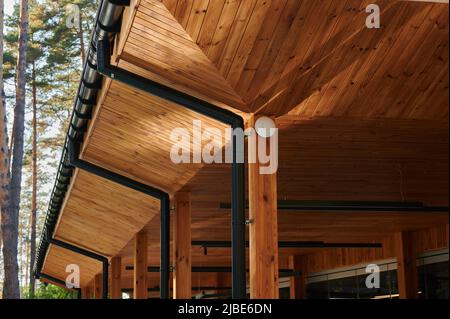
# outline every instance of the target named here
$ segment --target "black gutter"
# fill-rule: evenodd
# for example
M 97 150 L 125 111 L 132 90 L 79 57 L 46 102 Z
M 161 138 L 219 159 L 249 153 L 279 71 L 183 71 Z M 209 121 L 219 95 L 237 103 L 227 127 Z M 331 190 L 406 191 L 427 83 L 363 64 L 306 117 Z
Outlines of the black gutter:
M 450 207 L 440 206 L 426 206 L 420 202 L 389 202 L 367 201 L 319 201 L 297 200 L 279 200 L 277 206 L 278 210 L 295 211 L 301 212 L 318 211 L 326 212 L 333 211 L 346 211 L 369 212 L 448 212 Z M 231 204 L 229 203 L 219 203 L 219 209 L 231 209 Z M 248 202 L 245 207 L 248 209 Z
M 169 299 L 169 284 L 170 276 L 169 272 L 170 266 L 170 197 L 166 192 L 115 173 L 93 164 L 79 158 L 80 144 L 74 141 L 70 140 L 68 144 L 68 151 L 70 164 L 77 168 L 126 187 L 140 192 L 160 200 L 160 208 L 161 254 L 160 258 L 161 266 L 160 284 L 161 288 L 160 295 L 161 299 Z
M 80 141 L 82 141 L 92 113 L 93 109 L 97 103 L 97 98 L 98 92 L 101 88 L 102 76 L 96 72 L 96 59 L 95 48 L 91 45 L 87 54 L 87 58 L 84 64 L 80 82 L 72 113 L 69 122 L 70 124 L 66 136 L 54 185 L 51 193 L 49 205 L 41 236 L 39 247 L 36 253 L 36 261 L 34 267 L 34 273 L 37 278 L 40 274 L 44 278 L 41 272 L 49 246 L 49 244 L 45 239 L 46 235 L 52 236 L 55 229 L 67 190 L 72 178 L 74 169 L 70 164 L 67 152 L 67 147 L 70 139 Z M 91 34 L 90 44 L 95 43 L 101 39 L 112 39 L 120 29 L 121 19 L 124 7 L 129 5 L 130 0 L 102 0 L 99 6 L 96 17 L 94 29 Z
M 159 199 L 161 204 L 161 269 L 161 298 L 169 299 L 170 235 L 170 210 L 169 195 L 165 192 L 114 173 L 100 167 L 79 159 L 79 151 L 92 114 L 93 108 L 97 103 L 97 95 L 101 88 L 102 76 L 97 70 L 97 41 L 102 40 L 112 41 L 115 35 L 120 29 L 123 8 L 129 5 L 129 0 L 102 0 L 97 13 L 96 24 L 91 36 L 90 45 L 83 71 L 62 154 L 57 177 L 52 193 L 48 211 L 39 248 L 37 252 L 35 269 L 37 273 L 41 271 L 48 249 L 48 242 L 45 241 L 44 234 L 49 234 L 49 239 L 52 235 L 73 173 L 74 166 L 78 168 Z
M 53 238 L 52 239 L 48 233 L 45 239 L 49 244 L 77 253 L 84 256 L 102 262 L 102 299 L 108 299 L 108 283 L 109 267 L 109 263 L 108 258 L 103 256 L 87 250 L 65 242 Z
M 244 149 L 243 141 L 244 121 L 240 116 L 232 112 L 218 107 L 214 105 L 140 76 L 110 64 L 111 50 L 111 44 L 109 40 L 100 40 L 97 44 L 97 71 L 102 74 L 112 79 L 171 102 L 183 107 L 221 122 L 230 125 L 233 130 L 238 129 L 242 130 L 242 141 L 238 141 L 239 136 L 233 133 L 232 140 L 233 151 L 232 172 L 232 201 L 231 205 L 232 213 L 232 279 L 233 287 L 232 291 L 233 299 L 246 299 L 245 245 L 245 194 Z
M 328 243 L 321 241 L 278 241 L 278 248 L 382 248 L 384 244 L 380 243 Z M 199 246 L 203 248 L 231 248 L 231 241 L 192 241 L 191 246 Z M 249 247 L 249 241 L 246 242 L 246 247 Z

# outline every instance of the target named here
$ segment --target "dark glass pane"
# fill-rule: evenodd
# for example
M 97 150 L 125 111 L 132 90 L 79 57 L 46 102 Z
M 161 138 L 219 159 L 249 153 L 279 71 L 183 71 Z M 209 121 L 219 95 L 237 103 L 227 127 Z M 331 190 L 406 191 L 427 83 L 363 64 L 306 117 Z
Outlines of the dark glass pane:
M 309 283 L 306 288 L 306 291 L 307 299 L 328 299 L 328 282 L 326 281 L 320 281 L 322 282 Z
M 356 275 L 351 277 L 348 277 L 331 280 L 328 281 L 329 287 L 329 297 L 332 299 L 357 299 L 358 295 L 358 284 Z
M 419 279 L 421 273 L 425 277 L 426 297 L 428 299 L 449 299 L 449 262 L 439 262 L 441 263 L 430 264 L 419 267 Z
M 366 280 L 367 276 L 362 275 L 358 276 L 351 276 L 312 283 L 307 285 L 306 291 L 308 299 L 357 299 L 385 299 L 390 298 L 395 299 L 399 299 L 397 269 L 380 272 L 380 287 L 372 289 L 366 286 Z M 425 299 L 449 299 L 449 261 L 419 266 L 418 267 L 418 285 L 420 298 Z M 345 276 L 345 272 L 342 272 L 341 275 Z M 330 276 L 336 277 L 337 273 Z M 354 271 L 346 273 L 354 273 Z
M 390 274 L 388 271 L 380 272 L 380 288 L 368 288 L 366 284 L 366 280 L 367 276 L 361 275 L 363 276 L 358 276 L 358 291 L 359 299 L 387 299 L 391 298 L 391 287 Z
M 279 291 L 279 298 L 282 299 L 290 299 L 290 288 L 288 287 L 286 288 L 280 288 Z
M 427 295 L 427 289 L 426 280 L 427 282 L 426 273 L 426 267 L 422 265 L 417 267 L 418 279 L 419 298 L 422 299 L 428 299 Z

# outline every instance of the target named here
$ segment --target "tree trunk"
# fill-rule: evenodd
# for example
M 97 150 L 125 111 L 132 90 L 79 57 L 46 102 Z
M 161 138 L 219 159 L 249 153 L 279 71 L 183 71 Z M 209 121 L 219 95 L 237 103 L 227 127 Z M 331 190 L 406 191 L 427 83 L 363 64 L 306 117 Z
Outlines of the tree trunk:
M 84 33 L 82 21 L 82 15 L 80 12 L 79 24 L 80 22 L 79 28 L 79 32 L 80 50 L 80 55 L 82 68 L 83 68 L 85 60 L 85 52 L 84 37 Z
M 0 164 L 0 211 L 2 211 L 6 208 L 5 205 L 8 196 L 9 172 L 9 157 L 8 136 L 7 129 L 6 106 L 3 97 L 3 36 L 4 14 L 4 1 L 0 0 L 0 96 Z M 0 249 L 2 246 L 2 232 L 0 227 Z M 0 225 L 2 220 L 0 213 Z
M 16 102 L 14 113 L 14 140 L 12 153 L 11 180 L 9 186 L 9 198 L 6 211 L 2 215 L 3 252 L 4 260 L 4 277 L 3 298 L 8 299 L 16 299 L 20 298 L 17 255 L 18 249 L 18 230 L 19 216 L 20 198 L 22 175 L 22 169 L 24 149 L 24 122 L 26 86 L 26 73 L 27 59 L 26 61 L 27 47 L 28 17 L 28 0 L 21 0 L 20 4 L 19 39 L 19 52 L 17 64 L 17 79 Z
M 36 247 L 36 231 L 37 209 L 37 102 L 36 85 L 35 62 L 33 62 L 32 67 L 32 106 L 33 110 L 32 131 L 32 205 L 31 212 L 30 235 L 30 254 L 29 275 L 30 273 L 29 282 L 29 290 L 30 298 L 34 298 L 35 288 L 35 279 L 33 275 L 33 269 L 35 261 Z

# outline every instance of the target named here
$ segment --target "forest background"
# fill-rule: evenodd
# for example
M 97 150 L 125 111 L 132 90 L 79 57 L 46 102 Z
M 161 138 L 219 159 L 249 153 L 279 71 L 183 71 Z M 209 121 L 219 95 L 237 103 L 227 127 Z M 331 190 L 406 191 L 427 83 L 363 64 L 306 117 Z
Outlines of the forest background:
M 85 54 L 99 1 L 93 0 L 60 0 L 56 1 L 44 0 L 0 0 L 0 60 L 0 149 L 0 204 L 1 208 L 0 249 L 0 298 L 73 298 L 72 294 L 58 288 L 39 284 L 32 274 L 36 251 L 45 217 L 50 195 L 55 178 L 70 115 L 79 81 Z

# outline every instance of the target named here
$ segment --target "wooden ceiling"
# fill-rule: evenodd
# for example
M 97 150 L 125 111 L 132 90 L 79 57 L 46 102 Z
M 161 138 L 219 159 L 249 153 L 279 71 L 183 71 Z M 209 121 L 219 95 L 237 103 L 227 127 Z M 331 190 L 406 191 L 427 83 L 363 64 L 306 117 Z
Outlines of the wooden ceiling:
M 113 63 L 138 74 L 233 110 L 246 117 L 248 112 L 275 115 L 280 131 L 278 198 L 283 199 L 421 201 L 429 205 L 448 205 L 448 5 L 417 2 L 380 0 L 382 28 L 378 30 L 365 28 L 366 5 L 374 1 L 348 0 L 135 0 L 126 15 Z M 202 116 L 114 81 L 106 80 L 82 149 L 83 159 L 144 183 L 160 188 L 172 194 L 182 188 L 192 192 L 192 237 L 198 240 L 228 240 L 230 236 L 230 211 L 219 209 L 219 202 L 230 202 L 231 183 L 228 165 L 174 164 L 170 161 L 171 133 L 174 128 L 187 128 L 192 134 L 192 120 L 201 120 L 203 125 L 223 130 L 225 126 Z M 126 263 L 132 262 L 132 237 L 145 226 L 149 233 L 149 264 L 157 266 L 159 259 L 159 204 L 154 199 L 78 170 L 72 181 L 56 231 L 57 238 L 110 257 L 120 254 Z M 367 242 L 382 240 L 395 231 L 416 229 L 448 223 L 448 214 L 418 214 L 304 213 L 279 211 L 279 234 L 281 240 L 310 240 Z M 65 279 L 65 265 L 73 263 L 82 266 L 82 285 L 86 285 L 101 268 L 99 264 L 50 245 L 43 272 Z M 211 250 L 206 257 L 201 248 L 193 251 L 193 265 L 230 265 L 229 249 Z M 284 250 L 280 255 L 282 259 L 291 253 L 304 254 L 312 250 Z
M 190 154 L 192 159 L 193 149 L 199 145 L 193 138 L 193 120 L 201 121 L 203 128 L 219 129 L 221 133 L 228 126 L 199 114 L 163 100 L 138 91 L 118 82 L 112 82 L 102 103 L 95 114 L 95 125 L 92 126 L 84 145 L 83 158 L 91 162 L 120 173 L 128 177 L 154 186 L 172 194 L 179 189 L 201 168 L 203 164 L 187 164 L 179 165 L 173 163 L 170 156 L 173 145 L 178 141 L 171 138 L 172 131 L 179 128 L 185 129 L 190 133 L 187 148 L 191 150 Z M 217 136 L 225 145 L 230 139 L 222 133 L 223 137 Z M 202 146 L 209 142 L 204 140 Z
M 343 200 L 366 201 L 418 201 L 430 206 L 448 206 L 448 123 L 444 121 L 383 119 L 314 119 L 297 121 L 284 117 L 277 122 L 280 129 L 280 164 L 278 178 L 278 198 L 285 200 Z M 278 214 L 279 240 L 296 241 L 353 242 L 382 242 L 397 231 L 418 229 L 448 224 L 448 213 L 360 212 L 300 212 L 280 210 Z M 230 203 L 231 183 L 229 166 L 219 165 L 207 165 L 192 178 L 183 189 L 191 192 L 192 210 L 192 222 L 191 227 L 193 240 L 231 240 L 231 220 L 230 211 L 219 207 L 219 203 Z M 192 266 L 230 266 L 230 249 L 208 249 L 208 255 L 199 247 L 193 247 Z M 159 265 L 159 219 L 153 219 L 146 227 L 148 234 L 148 263 L 153 266 Z M 317 253 L 318 249 L 283 249 L 279 251 L 281 262 L 285 262 L 287 255 Z M 120 252 L 125 264 L 133 264 L 133 241 Z
M 373 0 L 161 0 L 142 0 L 137 7 L 127 40 L 120 54 L 120 59 L 143 69 L 147 77 L 165 78 L 167 84 L 205 96 L 244 111 L 280 116 L 288 112 L 301 116 L 340 116 L 406 118 L 445 118 L 448 114 L 447 102 L 448 94 L 448 4 L 384 0 L 376 1 L 381 11 L 381 29 L 368 29 L 365 24 L 367 16 L 366 7 Z

